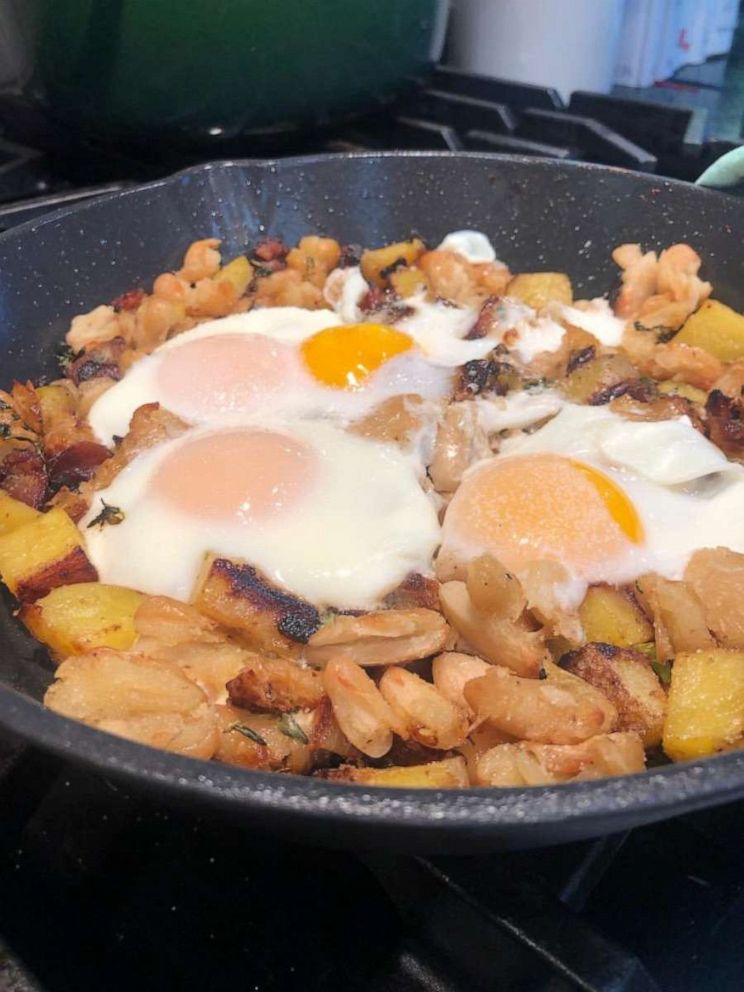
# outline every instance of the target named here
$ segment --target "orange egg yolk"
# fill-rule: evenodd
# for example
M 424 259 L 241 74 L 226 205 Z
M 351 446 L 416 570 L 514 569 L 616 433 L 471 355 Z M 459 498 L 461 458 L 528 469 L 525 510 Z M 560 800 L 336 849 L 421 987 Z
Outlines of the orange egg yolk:
M 303 375 L 294 347 L 259 334 L 239 335 L 221 334 L 194 340 L 163 352 L 157 372 L 158 395 L 163 405 L 172 411 L 197 422 L 217 413 L 249 412 L 263 406 L 265 400 L 288 386 L 293 377 Z
M 328 328 L 317 333 L 303 342 L 301 351 L 305 364 L 316 380 L 327 386 L 351 390 L 360 388 L 367 377 L 391 358 L 412 348 L 414 343 L 410 336 L 394 328 L 379 324 L 364 323 Z
M 465 546 L 494 554 L 507 568 L 517 570 L 528 562 L 544 558 L 556 559 L 578 575 L 592 575 L 603 562 L 617 559 L 644 539 L 643 528 L 636 509 L 625 493 L 610 478 L 588 465 L 566 457 L 547 454 L 517 455 L 491 462 L 466 477 L 448 507 L 444 522 L 443 544 Z
M 297 439 L 270 430 L 244 429 L 204 435 L 178 447 L 163 460 L 149 486 L 150 492 L 174 509 L 197 519 L 258 524 L 281 515 L 302 503 L 307 492 L 316 485 L 320 474 L 316 455 L 312 449 Z

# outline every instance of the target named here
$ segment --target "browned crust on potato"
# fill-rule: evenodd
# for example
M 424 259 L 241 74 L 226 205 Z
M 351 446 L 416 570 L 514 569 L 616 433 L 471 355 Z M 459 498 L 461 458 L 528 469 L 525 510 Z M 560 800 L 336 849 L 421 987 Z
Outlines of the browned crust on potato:
M 595 641 L 563 656 L 560 662 L 560 667 L 583 679 L 603 692 L 617 709 L 618 719 L 614 730 L 638 732 L 646 741 L 646 746 L 659 742 L 665 704 L 665 695 L 647 657 L 639 652 Z
M 213 563 L 212 568 L 213 574 L 225 577 L 229 583 L 231 594 L 250 603 L 255 611 L 271 615 L 279 632 L 288 639 L 301 643 L 307 643 L 308 639 L 320 628 L 320 616 L 318 610 L 311 604 L 270 584 L 253 566 L 246 564 L 239 564 L 223 558 L 217 558 Z
M 300 708 L 313 708 L 320 703 L 324 695 L 321 677 L 315 670 L 302 667 L 286 658 L 263 659 L 248 666 L 226 684 L 230 704 L 243 708 L 282 712 L 290 712 Z
M 49 564 L 18 583 L 16 595 L 19 600 L 32 602 L 44 596 L 56 587 L 74 583 L 97 581 L 98 577 L 97 571 L 88 559 L 82 547 L 76 547 L 62 558 Z

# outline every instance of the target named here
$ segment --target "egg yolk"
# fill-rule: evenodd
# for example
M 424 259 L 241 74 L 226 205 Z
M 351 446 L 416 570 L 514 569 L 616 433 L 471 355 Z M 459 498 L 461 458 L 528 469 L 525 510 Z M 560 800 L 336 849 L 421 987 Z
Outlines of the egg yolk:
M 163 405 L 171 411 L 196 421 L 207 420 L 216 413 L 249 412 L 262 406 L 263 402 L 281 389 L 285 389 L 295 376 L 302 376 L 302 371 L 294 347 L 259 334 L 239 335 L 222 334 L 198 339 L 164 351 L 157 372 L 158 395 Z
M 389 359 L 413 347 L 413 339 L 408 335 L 386 325 L 364 323 L 324 329 L 302 343 L 302 354 L 305 364 L 316 380 L 327 386 L 352 390 L 360 388 L 367 377 Z
M 307 493 L 317 484 L 320 473 L 316 455 L 311 448 L 295 438 L 269 430 L 247 429 L 220 432 L 199 437 L 176 448 L 160 465 L 149 486 L 150 493 L 176 510 L 195 518 L 254 524 L 280 516 L 302 503 Z
M 588 465 L 566 457 L 547 453 L 507 457 L 489 463 L 465 478 L 448 507 L 444 522 L 443 544 L 464 545 L 494 554 L 507 568 L 517 570 L 528 562 L 543 558 L 558 559 L 577 575 L 596 574 L 596 568 L 606 561 L 617 560 L 629 547 L 643 542 L 643 528 L 636 509 L 623 491 L 607 476 Z

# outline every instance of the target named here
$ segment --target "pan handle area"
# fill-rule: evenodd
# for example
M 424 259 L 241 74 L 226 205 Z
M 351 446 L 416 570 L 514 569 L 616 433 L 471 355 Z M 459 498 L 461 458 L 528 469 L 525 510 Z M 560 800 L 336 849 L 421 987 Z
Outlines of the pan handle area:
M 526 877 L 515 868 L 514 855 L 471 858 L 425 858 L 366 854 L 363 859 L 395 905 L 403 921 L 419 942 L 423 942 L 436 974 L 447 973 L 474 992 L 505 988 L 550 988 L 556 992 L 661 992 L 638 958 L 620 948 L 581 920 L 575 911 L 581 907 L 583 884 L 556 897 L 535 877 Z M 584 865 L 589 871 L 573 873 L 574 881 L 591 875 L 591 862 L 612 857 L 627 835 L 614 835 L 597 842 Z M 421 948 L 417 948 L 415 960 L 422 961 Z

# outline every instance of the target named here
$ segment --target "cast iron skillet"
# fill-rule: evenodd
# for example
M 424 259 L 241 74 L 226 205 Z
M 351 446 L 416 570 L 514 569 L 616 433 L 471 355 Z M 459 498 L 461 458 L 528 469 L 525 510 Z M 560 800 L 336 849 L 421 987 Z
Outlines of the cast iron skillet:
M 744 309 L 744 257 L 739 238 L 744 226 L 744 202 L 677 182 L 601 167 L 487 155 L 393 153 L 213 164 L 56 213 L 0 236 L 0 382 L 54 372 L 53 352 L 71 317 L 175 267 L 190 241 L 209 235 L 223 238 L 227 257 L 269 233 L 293 242 L 305 233 L 324 232 L 344 241 L 374 245 L 405 238 L 414 230 L 434 245 L 449 230 L 470 227 L 484 230 L 514 270 L 568 270 L 582 296 L 605 293 L 616 275 L 609 257 L 613 245 L 631 240 L 656 248 L 687 240 L 700 252 L 719 299 Z M 110 736 L 44 710 L 38 702 L 52 675 L 45 652 L 17 626 L 8 602 L 0 611 L 0 725 L 41 747 L 133 785 L 194 804 L 207 804 L 235 812 L 248 824 L 290 829 L 293 836 L 340 846 L 383 847 L 433 852 L 459 852 L 542 845 L 619 830 L 744 796 L 744 751 L 704 761 L 654 769 L 642 775 L 555 787 L 451 792 L 368 789 L 291 776 L 259 773 L 175 756 Z

